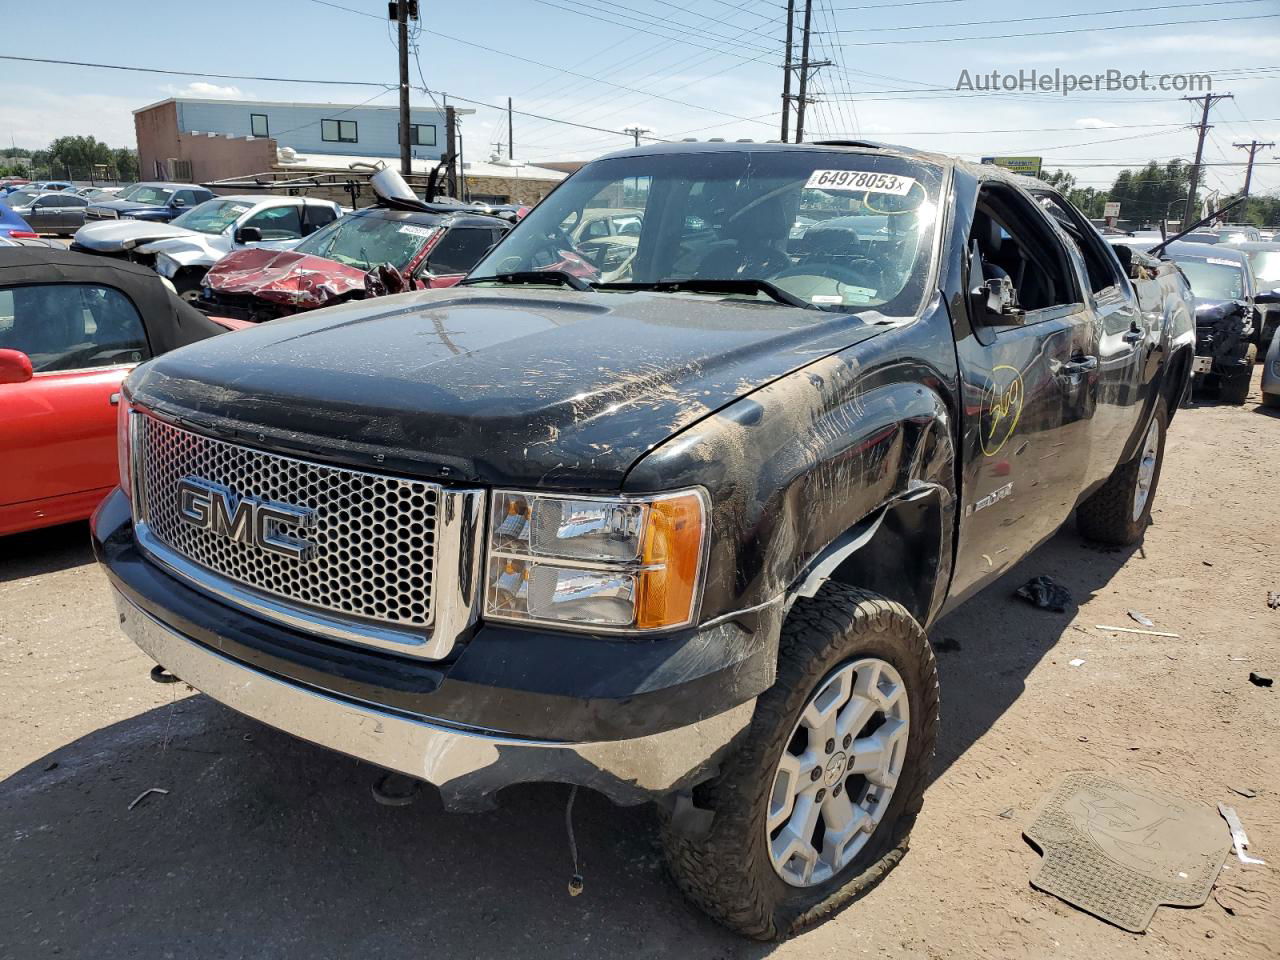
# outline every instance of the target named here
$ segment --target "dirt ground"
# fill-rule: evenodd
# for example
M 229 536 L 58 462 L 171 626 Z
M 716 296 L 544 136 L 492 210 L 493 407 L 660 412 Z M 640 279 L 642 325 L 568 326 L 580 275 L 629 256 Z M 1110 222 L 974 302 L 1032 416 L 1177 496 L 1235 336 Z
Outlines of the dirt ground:
M 1267 609 L 1267 590 L 1280 590 L 1280 418 L 1258 408 L 1256 393 L 1242 409 L 1205 404 L 1178 412 L 1171 433 L 1153 524 L 1140 548 L 1110 553 L 1084 546 L 1070 526 L 991 588 L 937 625 L 931 637 L 942 646 L 943 726 L 935 772 L 908 856 L 876 891 L 824 925 L 778 946 L 747 943 L 722 930 L 684 903 L 664 874 L 647 809 L 616 809 L 592 794 L 579 799 L 575 818 L 587 888 L 570 899 L 563 787 L 510 790 L 500 811 L 480 816 L 446 815 L 433 798 L 395 809 L 373 803 L 371 767 L 278 734 L 180 686 L 157 686 L 147 678 L 151 662 L 116 633 L 105 581 L 91 562 L 82 525 L 0 542 L 0 958 L 135 958 L 561 957 L 804 958 L 861 956 L 1045 958 L 1280 958 L 1280 689 L 1251 685 L 1249 671 L 1280 675 L 1280 610 Z M 1265 867 L 1244 868 L 1231 856 L 1207 905 L 1194 909 L 1159 908 L 1146 935 L 1124 933 L 1028 885 L 1040 857 L 1020 836 L 1032 810 L 1064 773 L 1077 769 L 1114 773 L 1213 808 L 1219 800 L 1235 806 Z M 1048 573 L 1072 589 L 1076 605 L 1063 615 L 1037 610 L 1011 596 L 1018 583 Z M 1125 624 L 1127 609 L 1138 609 L 1179 640 L 1100 632 L 1095 624 Z M 168 790 L 127 807 L 151 787 Z

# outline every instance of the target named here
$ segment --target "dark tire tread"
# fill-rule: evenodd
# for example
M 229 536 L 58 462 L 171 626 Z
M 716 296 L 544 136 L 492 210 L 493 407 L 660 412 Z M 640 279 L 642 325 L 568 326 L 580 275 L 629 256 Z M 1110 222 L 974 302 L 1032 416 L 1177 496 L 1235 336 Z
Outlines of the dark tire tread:
M 1219 377 L 1219 400 L 1224 403 L 1235 405 L 1241 405 L 1246 402 L 1251 384 L 1253 368 L 1257 358 L 1257 347 L 1251 343 L 1246 350 L 1245 365 L 1230 377 L 1224 376 Z
M 698 803 L 716 812 L 709 835 L 694 839 L 675 831 L 664 817 L 662 835 L 669 866 L 677 884 L 692 902 L 728 928 L 759 941 L 779 940 L 825 917 L 867 893 L 899 863 L 907 850 L 909 833 L 920 810 L 936 741 L 939 703 L 938 679 L 932 649 L 922 629 L 903 606 L 880 595 L 830 582 L 812 599 L 797 601 L 781 630 L 777 681 L 759 700 L 749 729 L 717 779 L 699 789 Z M 780 900 L 777 889 L 784 886 L 773 872 L 764 841 L 765 801 L 774 764 L 801 708 L 815 687 L 835 666 L 864 653 L 880 654 L 888 645 L 886 637 L 897 637 L 892 646 L 897 653 L 907 649 L 909 663 L 894 662 L 913 692 L 911 730 L 906 761 L 886 818 L 861 854 L 828 886 L 808 888 L 821 894 L 817 902 L 805 903 L 805 892 L 786 887 L 793 896 Z
M 1149 522 L 1153 502 L 1158 489 L 1167 433 L 1168 413 L 1165 400 L 1160 398 L 1152 415 L 1159 418 L 1161 425 L 1156 468 L 1150 493 L 1142 515 L 1136 521 L 1132 516 L 1132 508 L 1141 456 L 1141 449 L 1127 462 L 1119 465 L 1103 486 L 1078 507 L 1077 514 L 1077 527 L 1080 533 L 1089 540 L 1112 545 L 1130 545 L 1140 540 Z

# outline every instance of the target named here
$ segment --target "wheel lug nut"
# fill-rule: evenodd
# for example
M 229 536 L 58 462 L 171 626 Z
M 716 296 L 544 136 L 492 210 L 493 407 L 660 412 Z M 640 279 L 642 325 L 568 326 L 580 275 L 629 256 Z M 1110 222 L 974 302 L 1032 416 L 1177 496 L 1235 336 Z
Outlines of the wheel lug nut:
M 847 750 L 851 744 L 853 739 L 851 734 L 846 734 L 843 740 L 843 747 Z
M 825 798 L 826 793 L 825 789 L 819 789 L 816 794 L 815 801 L 821 803 Z
M 834 739 L 827 739 L 825 747 L 825 752 L 829 754 L 834 752 L 835 748 L 835 743 Z
M 842 789 L 842 784 L 836 784 L 832 789 L 832 795 L 837 797 L 841 795 Z
M 822 774 L 822 770 L 818 767 L 814 767 L 811 772 L 811 780 L 815 782 L 821 778 Z

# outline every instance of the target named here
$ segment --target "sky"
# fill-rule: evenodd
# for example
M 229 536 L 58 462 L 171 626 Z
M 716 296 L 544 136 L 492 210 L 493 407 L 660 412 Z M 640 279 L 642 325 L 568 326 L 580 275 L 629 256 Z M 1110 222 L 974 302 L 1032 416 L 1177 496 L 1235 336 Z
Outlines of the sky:
M 1038 155 L 1047 169 L 1066 168 L 1084 185 L 1106 188 L 1120 167 L 1194 156 L 1199 106 L 1179 99 L 1203 91 L 984 92 L 981 76 L 999 73 L 1150 74 L 1209 73 L 1213 93 L 1233 94 L 1212 108 L 1202 184 L 1227 194 L 1240 190 L 1247 154 L 1232 144 L 1280 139 L 1280 0 L 1065 1 L 1053 6 L 974 0 L 812 0 L 812 60 L 831 61 L 814 72 L 805 139 L 862 137 L 965 156 Z M 630 144 L 624 128 L 641 126 L 654 138 L 779 138 L 785 0 L 481 0 L 444 4 L 420 0 L 422 15 L 410 68 L 414 84 L 478 111 L 463 122 L 467 158 L 485 157 L 506 134 L 505 100 L 515 100 L 515 159 L 529 162 L 589 158 Z M 26 1 L 0 0 L 0 54 L 190 72 L 175 75 L 0 60 L 0 144 L 37 148 L 62 135 L 91 134 L 113 146 L 135 146 L 131 111 L 171 95 L 394 105 L 397 63 L 384 0 L 222 0 L 218 4 L 64 1 L 56 29 L 46 29 Z M 1258 152 L 1253 192 L 1280 191 L 1280 147 Z M 301 82 L 214 77 L 207 74 L 297 79 Z M 416 88 L 413 103 L 429 107 L 432 95 Z M 965 70 L 973 89 L 956 90 Z

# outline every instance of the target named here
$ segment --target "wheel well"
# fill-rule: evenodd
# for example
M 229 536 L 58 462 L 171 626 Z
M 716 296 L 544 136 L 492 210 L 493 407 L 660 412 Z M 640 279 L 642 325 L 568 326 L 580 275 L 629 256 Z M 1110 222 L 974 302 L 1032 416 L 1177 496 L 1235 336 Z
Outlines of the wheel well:
M 1168 418 L 1170 423 L 1183 398 L 1183 391 L 1189 389 L 1188 375 L 1193 351 L 1189 348 L 1183 348 L 1171 357 L 1160 388 L 1161 395 L 1165 399 Z
M 877 593 L 901 604 L 923 625 L 928 622 L 935 591 L 936 577 L 949 566 L 948 558 L 942 557 L 942 511 L 939 497 L 935 495 L 895 501 L 886 506 L 882 514 L 873 519 L 874 529 L 869 539 L 843 560 L 829 576 L 831 580 Z

